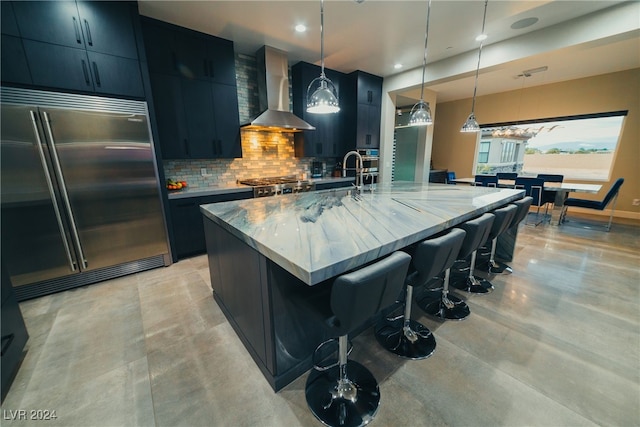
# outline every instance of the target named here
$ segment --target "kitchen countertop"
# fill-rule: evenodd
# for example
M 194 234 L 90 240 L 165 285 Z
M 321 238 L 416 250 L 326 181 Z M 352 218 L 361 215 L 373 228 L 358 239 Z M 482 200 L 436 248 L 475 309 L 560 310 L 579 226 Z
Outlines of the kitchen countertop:
M 168 194 L 168 200 L 216 195 L 243 192 L 249 192 L 253 191 L 253 187 L 241 184 L 232 184 L 228 185 L 214 186 L 205 187 L 181 189 L 176 191 L 170 191 Z M 324 178 L 317 178 L 309 179 L 310 182 L 316 183 L 342 182 L 345 181 L 354 181 L 354 177 L 326 177 Z
M 313 285 L 391 253 L 481 214 L 523 197 L 523 190 L 406 182 L 384 187 L 380 185 L 372 192 L 366 191 L 357 200 L 352 197 L 352 190 L 348 188 L 301 193 L 290 195 L 258 198 L 203 205 L 200 210 L 207 217 L 307 284 Z

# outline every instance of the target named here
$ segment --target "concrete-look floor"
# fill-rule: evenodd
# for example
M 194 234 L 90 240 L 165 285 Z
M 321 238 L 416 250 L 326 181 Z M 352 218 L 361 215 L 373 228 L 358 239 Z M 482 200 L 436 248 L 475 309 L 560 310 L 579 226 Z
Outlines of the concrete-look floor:
M 399 359 L 380 348 L 369 329 L 355 339 L 352 357 L 371 369 L 381 385 L 381 405 L 373 426 L 640 426 L 640 227 L 615 225 L 610 233 L 567 225 L 560 227 L 522 225 L 517 244 L 513 274 L 494 278 L 495 291 L 488 295 L 467 297 L 472 314 L 463 322 L 438 322 L 424 317 L 416 307 L 413 313 L 436 335 L 437 349 L 432 357 L 418 361 Z M 206 256 L 199 256 L 162 268 L 21 303 L 30 338 L 24 362 L 2 407 L 2 425 L 122 426 L 321 426 L 307 408 L 304 394 L 305 374 L 278 393 L 273 392 L 212 298 Z M 55 410 L 57 419 L 47 422 L 10 419 L 17 410 Z

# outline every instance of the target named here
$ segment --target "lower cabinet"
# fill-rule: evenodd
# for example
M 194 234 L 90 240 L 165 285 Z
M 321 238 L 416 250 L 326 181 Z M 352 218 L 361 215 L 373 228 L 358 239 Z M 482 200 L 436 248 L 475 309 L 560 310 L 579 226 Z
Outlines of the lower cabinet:
M 23 350 L 28 338 L 28 333 L 17 301 L 11 283 L 9 275 L 2 264 L 1 290 L 2 294 L 2 303 L 0 309 L 1 321 L 0 325 L 1 333 L 1 359 L 0 363 L 1 369 L 1 397 L 3 401 L 10 388 L 24 355 Z
M 170 200 L 170 207 L 173 232 L 173 251 L 179 259 L 204 253 L 206 252 L 206 246 L 204 234 L 203 218 L 200 209 L 200 205 L 234 200 L 248 199 L 253 197 L 252 191 L 244 191 L 246 192 L 233 193 L 218 195 L 174 199 Z
M 315 185 L 316 190 L 323 190 L 339 188 L 350 187 L 354 184 L 355 180 L 350 180 L 352 181 L 342 181 L 334 182 L 330 181 L 326 182 L 320 182 L 316 183 L 316 187 Z

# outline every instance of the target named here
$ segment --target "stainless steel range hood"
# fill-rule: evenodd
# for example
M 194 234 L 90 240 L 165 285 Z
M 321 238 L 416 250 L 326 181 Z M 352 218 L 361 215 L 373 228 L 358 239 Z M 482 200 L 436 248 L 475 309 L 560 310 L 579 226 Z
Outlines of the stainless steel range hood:
M 256 52 L 258 75 L 258 85 L 260 109 L 262 113 L 247 123 L 242 124 L 240 128 L 265 131 L 274 131 L 297 132 L 305 130 L 315 130 L 315 127 L 306 122 L 289 111 L 289 87 L 287 53 L 266 45 Z

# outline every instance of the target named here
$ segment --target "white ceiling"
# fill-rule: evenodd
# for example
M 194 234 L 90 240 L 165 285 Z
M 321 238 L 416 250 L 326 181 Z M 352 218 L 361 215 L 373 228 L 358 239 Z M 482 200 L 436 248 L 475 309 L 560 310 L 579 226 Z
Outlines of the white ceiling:
M 488 65 L 482 62 L 478 87 L 478 96 L 492 93 L 640 67 L 640 6 L 635 18 L 635 29 L 611 37 L 611 29 L 601 30 L 601 26 L 620 26 L 609 19 L 598 20 L 598 15 L 625 2 L 609 0 L 554 1 L 491 0 L 488 4 L 485 32 L 490 36 L 484 43 L 482 57 Z M 325 63 L 327 67 L 347 73 L 357 69 L 388 78 L 415 68 L 421 73 L 424 50 L 427 0 L 366 0 L 360 3 L 353 0 L 326 0 L 324 5 Z M 320 0 L 294 1 L 173 1 L 139 0 L 140 14 L 234 41 L 236 52 L 252 54 L 265 44 L 288 52 L 290 65 L 302 60 L 320 64 Z M 438 102 L 467 98 L 472 95 L 479 43 L 474 40 L 481 30 L 484 1 L 432 0 L 427 61 L 427 87 L 437 92 Z M 496 56 L 513 55 L 504 48 L 514 38 L 524 44 L 539 40 L 550 47 L 512 60 L 503 57 L 496 61 Z M 584 34 L 576 24 L 580 19 L 591 23 L 586 26 L 607 35 L 600 37 Z M 547 65 L 548 70 L 525 79 L 516 77 L 521 71 Z M 523 29 L 512 29 L 510 25 L 519 20 L 534 17 L 539 18 L 535 24 Z M 452 70 L 448 75 L 431 76 L 430 70 L 440 64 Z M 419 90 L 414 86 L 401 94 L 410 99 L 419 98 Z M 296 33 L 293 27 L 301 22 L 309 28 L 305 34 Z M 569 41 L 559 48 L 558 37 Z M 398 61 L 404 67 L 399 70 L 392 68 Z

